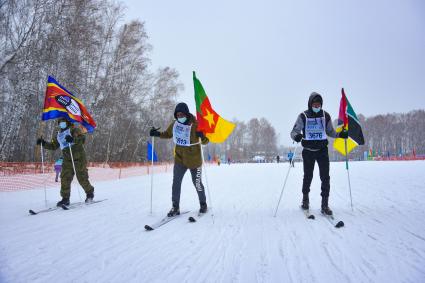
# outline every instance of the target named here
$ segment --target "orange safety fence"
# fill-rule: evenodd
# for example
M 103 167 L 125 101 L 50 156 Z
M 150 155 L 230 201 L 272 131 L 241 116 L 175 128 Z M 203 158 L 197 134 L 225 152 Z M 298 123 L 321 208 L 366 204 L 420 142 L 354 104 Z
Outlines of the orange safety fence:
M 53 163 L 44 163 L 44 174 L 42 163 L 16 162 L 0 162 L 0 192 L 7 192 L 24 190 L 60 187 L 60 181 L 55 183 L 55 178 L 56 174 L 53 168 Z M 92 182 L 115 180 L 151 174 L 151 163 L 131 163 L 127 162 L 99 163 L 90 162 L 88 165 L 89 179 Z M 155 163 L 154 168 L 154 174 L 163 173 L 172 171 L 173 163 Z

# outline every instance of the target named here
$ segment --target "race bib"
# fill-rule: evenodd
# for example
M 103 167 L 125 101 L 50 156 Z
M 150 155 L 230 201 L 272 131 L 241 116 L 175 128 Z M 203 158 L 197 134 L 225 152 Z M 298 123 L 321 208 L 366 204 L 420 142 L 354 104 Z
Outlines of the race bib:
M 327 138 L 326 132 L 325 129 L 325 117 L 323 116 L 324 117 L 314 118 L 307 118 L 306 116 L 305 135 L 305 140 L 326 140 Z
M 66 142 L 65 137 L 69 135 L 70 136 L 72 136 L 69 127 L 68 129 L 62 132 L 58 132 L 57 136 L 57 140 L 60 146 L 61 150 L 62 150 L 70 145 L 73 145 L 73 143 L 69 144 L 70 143 Z
M 173 129 L 173 140 L 176 145 L 185 146 L 189 146 L 191 145 L 190 141 L 191 125 L 185 125 L 180 123 L 176 121 L 174 124 Z

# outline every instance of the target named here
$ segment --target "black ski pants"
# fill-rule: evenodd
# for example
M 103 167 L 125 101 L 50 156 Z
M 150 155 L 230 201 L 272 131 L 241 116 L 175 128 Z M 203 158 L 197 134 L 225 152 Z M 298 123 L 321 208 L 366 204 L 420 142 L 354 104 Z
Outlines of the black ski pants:
M 328 152 L 328 148 L 326 147 L 316 151 L 311 151 L 304 148 L 302 152 L 304 172 L 303 185 L 302 190 L 303 194 L 308 194 L 310 191 L 310 186 L 312 181 L 315 162 L 317 161 L 319 168 L 321 183 L 321 197 L 329 197 L 330 185 L 330 180 L 329 171 L 330 165 Z
M 192 181 L 196 189 L 200 203 L 206 203 L 206 199 L 204 187 L 201 180 L 202 176 L 202 167 L 194 168 L 195 169 L 190 169 L 181 164 L 175 162 L 173 172 L 172 196 L 172 202 L 174 207 L 179 207 L 181 191 L 181 186 L 184 175 L 188 169 L 189 169 L 192 177 Z

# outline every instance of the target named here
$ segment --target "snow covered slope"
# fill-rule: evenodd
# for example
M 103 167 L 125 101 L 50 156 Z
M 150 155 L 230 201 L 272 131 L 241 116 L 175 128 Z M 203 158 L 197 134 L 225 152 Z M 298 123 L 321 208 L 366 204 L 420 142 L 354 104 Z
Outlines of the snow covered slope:
M 0 282 L 245 282 L 425 282 L 425 186 L 424 181 L 425 161 L 406 162 L 354 162 L 350 164 L 354 212 L 350 207 L 345 163 L 331 163 L 331 192 L 330 205 L 337 218 L 345 221 L 345 227 L 336 229 L 319 214 L 320 202 L 320 184 L 317 165 L 310 195 L 312 211 L 316 216 L 316 220 L 307 220 L 300 210 L 302 174 L 302 163 L 291 170 L 277 218 L 273 214 L 289 164 L 237 164 L 207 167 L 208 178 L 215 218 L 213 223 L 211 216 L 202 217 L 197 223 L 189 223 L 186 216 L 179 218 L 154 231 L 146 232 L 143 227 L 163 217 L 170 208 L 172 174 L 157 174 L 154 179 L 154 214 L 150 216 L 150 176 L 145 176 L 95 184 L 95 199 L 108 198 L 105 202 L 67 211 L 59 210 L 34 216 L 28 216 L 28 209 L 44 208 L 44 190 L 36 190 L 11 193 L 0 193 Z M 197 210 L 199 206 L 188 172 L 183 183 L 181 209 Z M 58 189 L 49 189 L 47 197 L 51 206 L 59 199 Z M 77 186 L 73 183 L 72 201 L 79 201 Z

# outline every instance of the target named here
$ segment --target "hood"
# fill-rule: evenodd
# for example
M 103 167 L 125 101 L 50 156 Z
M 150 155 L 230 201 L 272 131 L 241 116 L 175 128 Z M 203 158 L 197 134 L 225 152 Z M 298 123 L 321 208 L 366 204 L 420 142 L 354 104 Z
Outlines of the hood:
M 323 107 L 323 101 L 322 96 L 318 93 L 316 92 L 312 92 L 309 98 L 308 103 L 308 109 L 311 110 L 312 110 L 312 104 L 315 99 L 320 101 L 321 107 Z
M 190 118 L 191 115 L 190 114 L 189 109 L 186 103 L 178 103 L 175 108 L 174 114 L 174 118 L 177 119 L 176 114 L 178 113 L 176 112 L 181 112 L 185 114 L 186 114 L 187 118 Z

